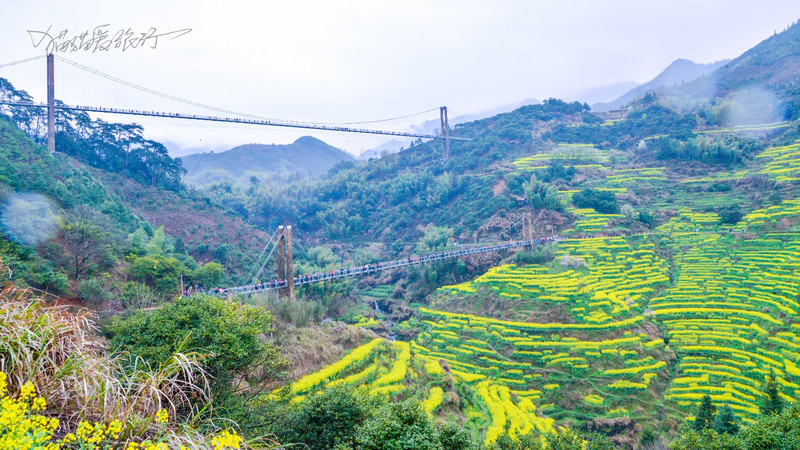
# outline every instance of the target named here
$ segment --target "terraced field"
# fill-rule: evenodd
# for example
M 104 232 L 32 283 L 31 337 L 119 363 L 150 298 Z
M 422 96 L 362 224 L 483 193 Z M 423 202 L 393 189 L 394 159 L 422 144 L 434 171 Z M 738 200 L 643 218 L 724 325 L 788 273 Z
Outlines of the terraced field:
M 671 218 L 647 234 L 610 237 L 585 237 L 609 232 L 623 217 L 569 206 L 572 191 L 560 191 L 561 199 L 578 219 L 565 234 L 572 237 L 558 242 L 554 261 L 541 265 L 499 265 L 469 282 L 440 288 L 412 319 L 398 326 L 417 333 L 409 342 L 374 341 L 353 351 L 342 361 L 297 382 L 293 391 L 299 398 L 320 387 L 335 384 L 357 385 L 381 395 L 418 398 L 432 415 L 460 418 L 489 445 L 504 433 L 512 437 L 534 430 L 545 433 L 557 423 L 578 423 L 589 419 L 629 416 L 638 421 L 671 418 L 677 423 L 690 420 L 702 395 L 709 394 L 716 405 L 728 404 L 744 422 L 756 418 L 765 376 L 774 374 L 787 403 L 800 397 L 800 234 L 800 199 L 750 211 L 735 225 L 721 225 L 718 214 L 693 208 L 691 199 L 674 207 Z M 615 171 L 605 168 L 595 186 L 620 193 L 637 192 L 670 179 L 662 167 Z M 783 183 L 794 182 L 795 157 L 800 154 L 799 143 L 765 150 L 750 173 L 760 173 Z M 748 175 L 739 170 L 690 180 L 685 185 L 740 179 Z M 520 170 L 536 170 L 538 157 L 516 162 Z M 597 162 L 606 157 L 592 148 L 570 148 L 585 151 Z M 377 299 L 391 291 L 381 286 L 368 294 Z M 489 301 L 502 303 L 502 309 L 486 309 Z

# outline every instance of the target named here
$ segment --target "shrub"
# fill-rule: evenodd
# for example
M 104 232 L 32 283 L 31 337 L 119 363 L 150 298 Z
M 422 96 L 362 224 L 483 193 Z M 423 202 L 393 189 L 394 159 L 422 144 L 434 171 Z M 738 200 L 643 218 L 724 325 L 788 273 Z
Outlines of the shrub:
M 541 245 L 534 247 L 532 251 L 524 250 L 518 251 L 514 256 L 514 261 L 516 265 L 537 264 L 543 264 L 552 261 L 555 257 L 555 246 L 551 243 L 546 245 Z
M 225 386 L 237 375 L 257 362 L 262 363 L 261 371 L 277 374 L 284 363 L 274 346 L 263 342 L 262 336 L 271 329 L 272 316 L 263 309 L 239 304 L 211 296 L 196 295 L 190 298 L 180 298 L 153 311 L 139 311 L 127 317 L 117 318 L 109 325 L 110 344 L 118 352 L 127 352 L 155 366 L 180 349 L 192 350 L 207 355 L 202 365 L 214 379 L 217 387 Z

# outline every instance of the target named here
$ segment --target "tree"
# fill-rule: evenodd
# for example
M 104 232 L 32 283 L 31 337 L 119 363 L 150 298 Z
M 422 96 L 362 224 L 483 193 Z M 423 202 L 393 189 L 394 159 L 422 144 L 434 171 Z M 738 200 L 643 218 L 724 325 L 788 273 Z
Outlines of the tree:
M 780 395 L 780 390 L 773 370 L 765 377 L 765 381 L 763 387 L 763 395 L 762 402 L 759 406 L 760 412 L 765 415 L 780 414 L 783 409 L 783 400 Z
M 211 288 L 219 285 L 222 279 L 224 273 L 221 264 L 214 262 L 208 262 L 201 267 L 194 270 L 191 276 L 195 283 L 204 286 Z
M 713 428 L 717 433 L 722 434 L 726 433 L 734 436 L 739 430 L 739 426 L 737 418 L 734 414 L 732 408 L 726 403 L 719 411 L 713 423 Z
M 694 430 L 701 431 L 712 426 L 714 421 L 714 417 L 716 414 L 716 406 L 713 404 L 709 395 L 705 394 L 702 398 L 693 426 Z
M 74 279 L 78 280 L 84 278 L 94 265 L 100 263 L 103 256 L 108 253 L 110 245 L 110 238 L 108 234 L 95 225 L 85 220 L 80 220 L 73 222 L 66 222 L 59 231 L 58 241 L 69 254 L 70 271 Z
M 417 251 L 422 254 L 429 253 L 445 249 L 452 242 L 453 236 L 453 228 L 438 227 L 431 224 L 421 230 L 424 231 L 424 236 L 418 240 L 417 247 Z
M 357 428 L 369 417 L 372 412 L 370 401 L 362 392 L 343 386 L 326 389 L 315 395 L 311 396 L 301 403 L 286 424 L 282 424 L 284 429 L 276 431 L 283 442 L 301 443 L 311 449 L 332 449 L 343 444 L 351 449 L 355 442 Z
M 601 213 L 606 214 L 616 214 L 618 211 L 618 206 L 616 197 L 613 192 L 607 191 L 600 191 L 595 189 L 587 188 L 573 194 L 572 201 L 575 206 L 582 208 L 592 208 Z
M 523 188 L 526 196 L 529 202 L 534 209 L 549 209 L 559 211 L 563 209 L 563 208 L 557 197 L 557 193 L 554 187 L 550 184 L 538 180 L 535 175 L 531 175 L 530 183 L 524 183 Z
M 356 439 L 357 448 L 365 450 L 401 449 L 438 450 L 443 449 L 436 429 L 432 421 L 416 400 L 408 400 L 400 403 L 392 403 L 382 407 L 368 420 L 359 428 Z
M 185 267 L 176 258 L 159 255 L 147 255 L 135 259 L 130 269 L 133 276 L 154 288 L 158 292 L 162 294 L 173 293 L 179 291 L 179 275 L 186 272 Z

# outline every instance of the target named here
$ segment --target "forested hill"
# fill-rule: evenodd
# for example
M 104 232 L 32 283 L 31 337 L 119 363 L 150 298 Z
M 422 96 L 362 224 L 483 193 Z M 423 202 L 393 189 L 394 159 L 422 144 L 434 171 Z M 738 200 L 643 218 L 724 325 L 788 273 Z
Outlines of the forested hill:
M 354 161 L 352 156 L 341 150 L 313 137 L 305 136 L 288 145 L 278 145 L 250 144 L 239 146 L 227 151 L 218 153 L 206 153 L 189 155 L 181 158 L 187 173 L 185 179 L 188 183 L 200 186 L 222 181 L 249 183 L 250 177 L 264 178 L 277 176 L 297 175 L 303 177 L 317 177 L 325 173 L 336 164 L 342 161 Z

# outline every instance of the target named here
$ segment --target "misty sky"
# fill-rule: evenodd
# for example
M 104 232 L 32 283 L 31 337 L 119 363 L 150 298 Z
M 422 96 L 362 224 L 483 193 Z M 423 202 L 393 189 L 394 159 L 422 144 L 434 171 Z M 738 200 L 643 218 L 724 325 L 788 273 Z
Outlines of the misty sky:
M 1 64 L 44 53 L 33 46 L 27 30 L 68 30 L 71 36 L 107 23 L 111 32 L 127 28 L 140 33 L 154 26 L 160 33 L 189 28 L 193 31 L 174 40 L 159 40 L 157 47 L 123 51 L 58 53 L 68 59 L 145 87 L 216 107 L 280 119 L 332 123 L 366 121 L 415 113 L 445 105 L 458 114 L 474 113 L 531 98 L 577 98 L 588 89 L 624 81 L 647 82 L 678 57 L 704 63 L 733 58 L 800 18 L 800 4 L 797 0 L 657 1 L 502 1 L 303 1 L 84 1 L 0 0 Z M 175 155 L 194 149 L 222 150 L 246 143 L 286 143 L 308 133 L 355 154 L 389 139 L 356 135 L 180 122 L 172 120 L 137 118 L 150 138 L 167 143 Z M 56 68 L 56 97 L 66 103 L 219 115 L 120 86 L 59 62 Z M 0 75 L 44 102 L 45 77 L 44 60 L 0 69 Z M 380 126 L 399 130 L 411 123 L 439 117 L 437 111 L 424 116 Z M 129 121 L 124 116 L 108 116 L 106 120 Z

